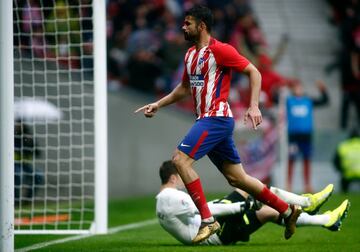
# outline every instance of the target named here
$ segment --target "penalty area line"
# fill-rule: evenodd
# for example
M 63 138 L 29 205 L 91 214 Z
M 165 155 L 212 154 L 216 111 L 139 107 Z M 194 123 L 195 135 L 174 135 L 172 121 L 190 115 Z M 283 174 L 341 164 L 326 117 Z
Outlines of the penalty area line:
M 73 236 L 61 239 L 44 242 L 36 244 L 26 247 L 15 250 L 15 252 L 24 252 L 31 251 L 37 249 L 39 249 L 53 245 L 79 240 L 91 237 L 96 236 L 96 234 L 88 234 L 84 235 L 81 235 Z M 158 222 L 157 219 L 151 219 L 149 220 L 143 221 L 124 225 L 116 226 L 118 227 L 109 228 L 107 234 L 113 234 L 124 231 L 138 228 L 154 224 Z

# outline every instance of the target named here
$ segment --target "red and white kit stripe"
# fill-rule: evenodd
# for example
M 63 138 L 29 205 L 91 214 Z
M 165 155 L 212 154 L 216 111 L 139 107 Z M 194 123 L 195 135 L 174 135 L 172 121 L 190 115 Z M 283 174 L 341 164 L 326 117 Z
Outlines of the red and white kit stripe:
M 197 120 L 206 117 L 232 117 L 232 113 L 229 105 L 227 101 L 230 89 L 231 71 L 233 69 L 240 72 L 249 64 L 249 61 L 238 53 L 235 48 L 234 48 L 228 44 L 220 42 L 213 38 L 211 38 L 209 45 L 197 50 L 194 46 L 189 49 L 185 56 L 185 66 L 182 81 L 190 84 Z

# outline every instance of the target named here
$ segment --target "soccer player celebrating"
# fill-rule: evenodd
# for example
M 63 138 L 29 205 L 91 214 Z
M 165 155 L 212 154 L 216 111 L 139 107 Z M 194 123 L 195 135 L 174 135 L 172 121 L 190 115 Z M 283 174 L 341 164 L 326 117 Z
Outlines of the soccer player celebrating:
M 261 84 L 261 75 L 254 65 L 236 51 L 233 47 L 228 44 L 220 42 L 210 35 L 212 23 L 212 12 L 205 6 L 196 6 L 185 12 L 185 19 L 182 28 L 185 39 L 195 44 L 186 53 L 184 62 L 185 66 L 182 80 L 171 93 L 157 101 L 139 108 L 135 112 L 144 111 L 145 117 L 153 117 L 160 108 L 176 102 L 189 95 L 193 98 L 197 120 L 175 151 L 172 161 L 185 184 L 186 188 L 200 213 L 202 221 L 198 233 L 193 239 L 193 243 L 197 243 L 207 238 L 221 227 L 209 210 L 199 177 L 193 168 L 193 163 L 207 154 L 210 159 L 224 175 L 230 184 L 235 187 L 243 190 L 252 195 L 258 200 L 268 205 L 278 211 L 284 219 L 285 225 L 284 238 L 288 239 L 294 234 L 296 227 L 296 221 L 301 212 L 301 208 L 297 205 L 289 205 L 273 193 L 260 181 L 246 174 L 243 168 L 232 137 L 234 126 L 234 121 L 230 107 L 227 101 L 230 88 L 231 72 L 234 70 L 248 75 L 251 89 L 249 106 L 244 118 L 245 123 L 250 120 L 255 130 L 262 123 L 262 116 L 258 107 Z
M 201 244 L 222 245 L 234 244 L 239 241 L 249 241 L 250 235 L 266 223 L 271 222 L 279 224 L 283 224 L 282 219 L 278 212 L 268 206 L 260 204 L 242 191 L 237 189 L 221 200 L 216 200 L 208 203 L 211 213 L 216 216 L 221 226 L 221 230 L 205 239 Z M 160 192 L 156 195 L 156 212 L 160 225 L 171 235 L 183 244 L 191 244 L 192 240 L 195 236 L 201 223 L 201 219 L 196 207 L 189 195 L 182 191 L 184 185 L 175 168 L 171 161 L 164 161 L 159 170 L 161 182 Z M 322 214 L 316 214 L 319 209 L 327 200 L 330 196 L 333 190 L 333 186 L 331 183 L 320 192 L 315 194 L 298 195 L 273 187 L 269 188 L 274 192 L 288 202 L 296 202 L 303 207 L 305 212 L 300 214 L 296 224 L 299 226 L 321 226 L 331 231 L 339 231 L 342 224 L 342 220 L 347 216 L 347 212 L 350 204 L 348 200 L 343 201 L 341 205 L 332 211 L 328 211 Z

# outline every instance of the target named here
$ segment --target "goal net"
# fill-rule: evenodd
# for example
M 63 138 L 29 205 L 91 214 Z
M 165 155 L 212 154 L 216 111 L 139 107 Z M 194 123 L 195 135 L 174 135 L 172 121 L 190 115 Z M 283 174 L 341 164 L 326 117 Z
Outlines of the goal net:
M 106 93 L 97 88 L 97 81 L 104 76 L 96 77 L 97 60 L 101 60 L 104 66 L 105 43 L 97 43 L 95 39 L 100 34 L 104 36 L 99 41 L 105 40 L 105 34 L 96 33 L 96 15 L 93 0 L 14 0 L 13 5 L 14 39 L 14 88 L 15 102 L 14 107 L 15 127 L 14 131 L 15 137 L 14 167 L 15 177 L 15 233 L 79 233 L 98 232 L 106 229 L 106 163 L 106 153 L 100 158 L 98 147 L 106 151 L 106 140 L 97 140 L 106 137 L 106 111 L 104 104 Z M 105 11 L 103 1 L 95 1 L 101 3 L 97 12 Z M 102 54 L 95 54 L 98 45 L 103 46 Z M 103 167 L 97 167 L 100 160 L 104 160 Z M 104 80 L 100 85 L 107 88 Z M 104 132 L 99 137 L 98 132 Z

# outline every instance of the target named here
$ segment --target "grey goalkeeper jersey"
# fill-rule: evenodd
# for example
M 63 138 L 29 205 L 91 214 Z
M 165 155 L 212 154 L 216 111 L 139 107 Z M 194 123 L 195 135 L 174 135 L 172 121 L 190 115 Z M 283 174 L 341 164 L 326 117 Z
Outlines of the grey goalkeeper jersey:
M 160 225 L 177 240 L 184 244 L 191 244 L 199 229 L 201 222 L 201 218 L 196 207 L 191 198 L 187 193 L 173 188 L 164 188 L 156 197 L 156 212 Z M 239 213 L 241 210 L 240 203 L 222 204 L 214 204 L 209 201 L 208 205 L 211 212 L 214 216 L 218 216 Z M 214 234 L 202 243 L 205 244 L 218 245 L 222 244 L 217 234 Z

